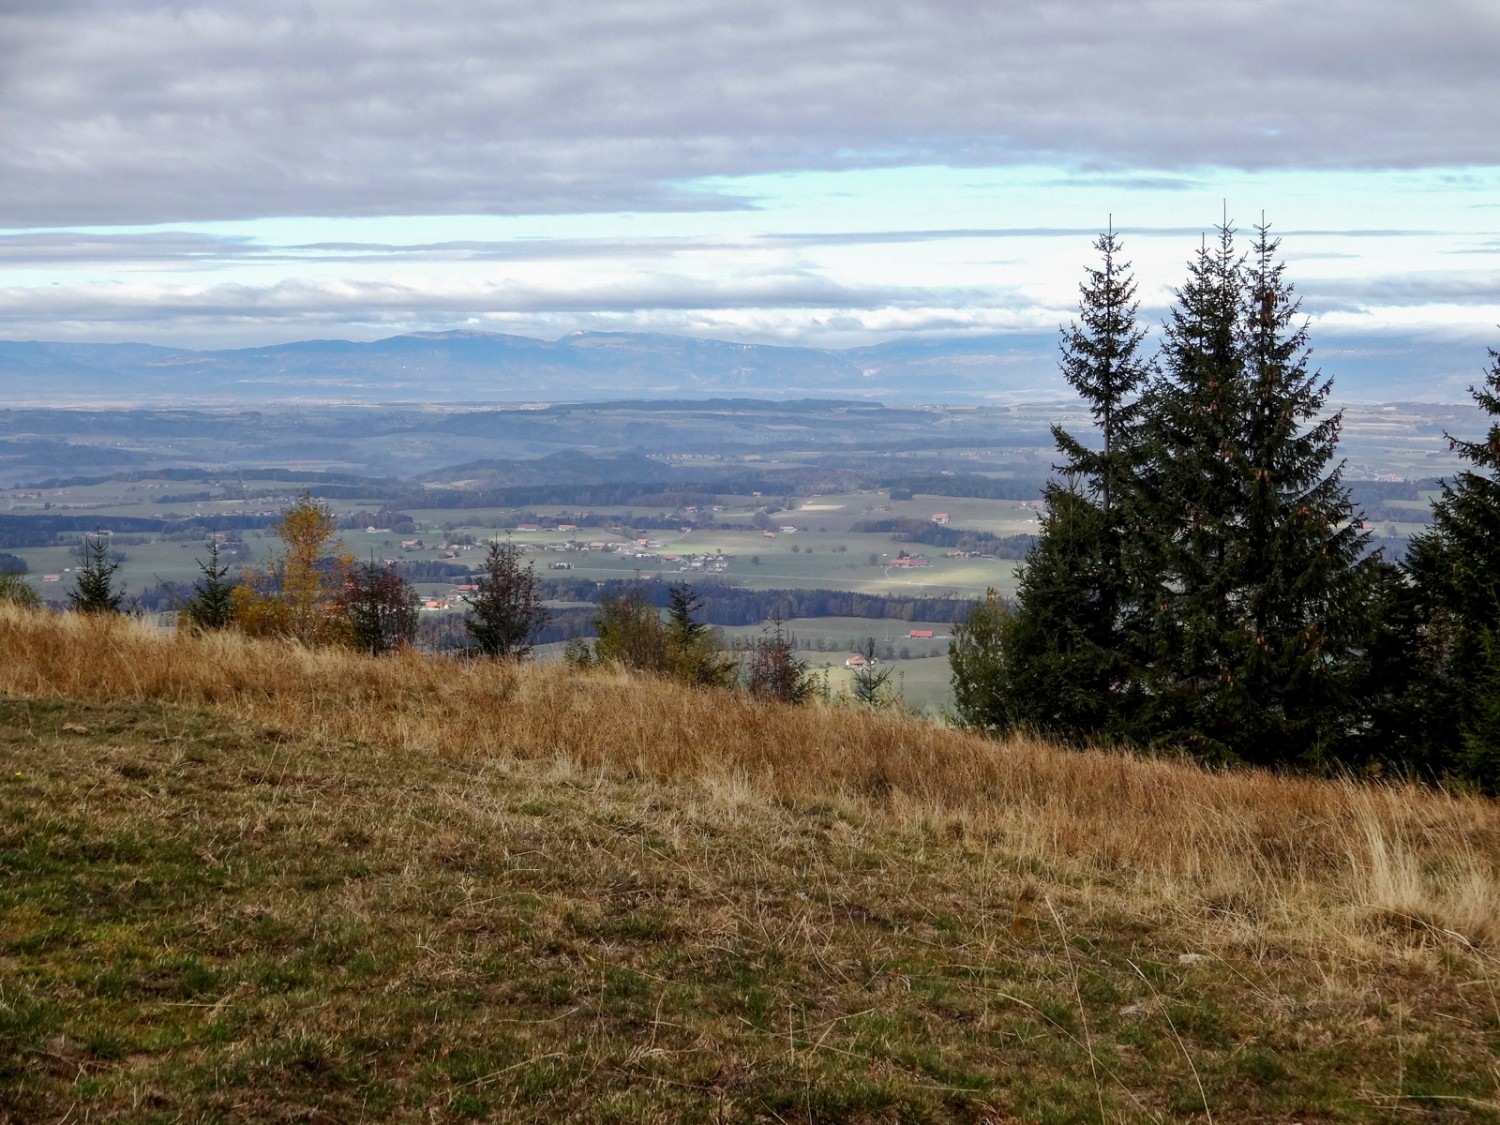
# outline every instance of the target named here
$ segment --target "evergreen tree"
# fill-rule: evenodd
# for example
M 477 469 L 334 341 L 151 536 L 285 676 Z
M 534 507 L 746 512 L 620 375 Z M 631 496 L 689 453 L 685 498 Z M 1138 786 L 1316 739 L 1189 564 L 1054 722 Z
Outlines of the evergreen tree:
M 1414 586 L 1420 656 L 1419 677 L 1409 702 L 1424 711 L 1427 758 L 1436 768 L 1453 768 L 1491 792 L 1500 792 L 1500 352 L 1490 351 L 1492 363 L 1482 387 L 1469 389 L 1478 404 L 1493 420 L 1483 440 L 1470 442 L 1447 435 L 1451 446 L 1472 466 L 1447 483 L 1434 507 L 1432 530 L 1412 540 L 1405 564 Z
M 984 613 L 1007 613 L 993 604 L 970 625 L 964 646 L 949 650 L 960 714 L 966 723 L 997 732 L 1020 726 L 1079 741 L 1116 731 L 1127 697 L 1117 689 L 1127 680 L 1128 652 L 1121 626 L 1127 595 L 1121 545 L 1137 461 L 1138 399 L 1151 371 L 1140 353 L 1145 334 L 1137 320 L 1136 283 L 1120 256 L 1121 243 L 1111 227 L 1093 243 L 1101 258 L 1080 287 L 1079 319 L 1063 331 L 1061 370 L 1090 408 L 1102 448 L 1090 447 L 1060 427 L 1053 427 L 1065 483 L 1050 482 L 1045 491 L 1047 506 L 1038 537 L 1021 569 L 1016 605 L 1001 624 L 989 622 Z M 1003 632 L 1005 653 L 977 650 L 981 635 L 998 646 Z M 959 681 L 972 672 L 982 676 L 972 689 Z
M 1230 565 L 1242 542 L 1234 516 L 1245 509 L 1232 463 L 1241 442 L 1239 421 L 1243 413 L 1243 364 L 1239 336 L 1244 267 L 1226 225 L 1215 248 L 1202 243 L 1165 327 L 1159 373 L 1144 397 L 1140 485 L 1130 507 L 1131 534 L 1125 539 L 1125 568 L 1132 586 L 1130 630 L 1143 709 L 1129 733 L 1135 742 L 1198 738 L 1205 722 L 1215 727 L 1212 692 L 1219 675 L 1217 647 L 1231 630 L 1227 618 L 1234 586 Z
M 1100 267 L 1087 269 L 1088 280 L 1080 286 L 1079 319 L 1063 331 L 1061 370 L 1066 379 L 1087 403 L 1102 442 L 1102 450 L 1089 449 L 1058 425 L 1052 432 L 1065 461 L 1059 468 L 1065 477 L 1082 479 L 1090 498 L 1104 514 L 1106 526 L 1114 530 L 1116 513 L 1134 479 L 1138 400 L 1151 374 L 1150 364 L 1139 354 L 1146 334 L 1137 317 L 1136 285 L 1129 264 L 1118 259 L 1122 246 L 1111 225 L 1093 244 L 1100 257 Z M 1113 554 L 1114 543 L 1105 541 L 1105 555 Z
M 219 630 L 227 627 L 233 622 L 234 610 L 232 591 L 235 584 L 226 580 L 230 567 L 221 561 L 220 545 L 217 538 L 210 538 L 208 546 L 208 561 L 196 560 L 203 577 L 195 586 L 193 594 L 182 608 L 179 620 L 182 624 L 205 630 Z
M 551 616 L 544 605 L 539 583 L 532 565 L 520 566 L 520 550 L 513 542 L 492 540 L 489 545 L 475 595 L 467 599 L 471 611 L 465 622 L 465 629 L 481 654 L 491 657 L 525 659 L 531 654 L 534 641 Z
M 1308 368 L 1307 333 L 1268 227 L 1261 225 L 1249 262 L 1235 250 L 1232 228 L 1221 225 L 1217 245 L 1201 248 L 1166 327 L 1162 376 L 1145 399 L 1142 487 L 1138 489 L 1127 569 L 1137 584 L 1143 677 L 1141 696 L 1150 706 L 1136 733 L 1143 741 L 1182 741 L 1201 756 L 1268 764 L 1316 764 L 1339 752 L 1356 721 L 1351 693 L 1373 635 L 1374 564 L 1360 561 L 1368 537 L 1360 528 L 1334 457 L 1341 416 L 1320 417 L 1331 382 Z
M 109 539 L 104 533 L 83 536 L 82 563 L 76 572 L 74 587 L 67 594 L 71 610 L 92 614 L 116 614 L 121 612 L 124 599 L 124 591 L 114 589 L 114 577 L 121 565 L 120 560 L 110 558 Z
M 1077 488 L 1051 483 L 1046 490 L 1047 507 L 1036 544 L 1029 551 L 1019 575 L 1016 607 L 1003 626 L 1003 691 L 1007 698 L 1002 711 L 984 724 L 993 729 L 1023 728 L 1074 743 L 1102 737 L 1116 726 L 1116 712 L 1121 701 L 1117 681 L 1123 674 L 1124 656 L 1114 596 L 1120 585 L 1118 575 L 1105 572 L 1107 527 L 1105 512 Z
M 880 664 L 876 658 L 876 645 L 873 637 L 868 637 L 860 653 L 865 662 L 854 670 L 851 679 L 851 693 L 856 702 L 875 708 L 883 707 L 892 702 L 893 690 L 889 682 L 894 672 L 893 666 Z
M 670 604 L 665 636 L 665 671 L 675 679 L 695 686 L 726 687 L 732 683 L 736 672 L 735 660 L 720 650 L 714 631 L 693 616 L 703 608 L 703 601 L 686 581 L 669 586 Z

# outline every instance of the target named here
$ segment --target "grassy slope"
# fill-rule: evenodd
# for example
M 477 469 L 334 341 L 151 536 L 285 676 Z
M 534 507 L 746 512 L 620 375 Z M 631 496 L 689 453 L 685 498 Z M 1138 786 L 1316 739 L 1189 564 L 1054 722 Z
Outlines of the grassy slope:
M 1248 775 L 1211 776 L 1180 765 L 983 742 L 897 717 L 774 708 L 617 677 L 306 652 L 230 638 L 167 638 L 129 624 L 0 613 L 0 1120 L 451 1120 L 1207 1120 L 1498 1120 L 1500 814 L 1490 802 Z

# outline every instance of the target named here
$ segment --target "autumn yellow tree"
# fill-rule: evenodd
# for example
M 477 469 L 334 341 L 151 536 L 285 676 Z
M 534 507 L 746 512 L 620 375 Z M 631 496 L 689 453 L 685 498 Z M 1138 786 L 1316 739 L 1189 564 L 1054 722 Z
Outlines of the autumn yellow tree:
M 242 582 L 232 590 L 235 626 L 254 635 L 283 637 L 307 644 L 347 643 L 350 638 L 350 625 L 342 610 L 344 592 L 355 561 L 336 537 L 335 519 L 328 507 L 305 492 L 284 511 L 274 528 L 283 545 L 281 553 L 262 569 L 247 571 Z

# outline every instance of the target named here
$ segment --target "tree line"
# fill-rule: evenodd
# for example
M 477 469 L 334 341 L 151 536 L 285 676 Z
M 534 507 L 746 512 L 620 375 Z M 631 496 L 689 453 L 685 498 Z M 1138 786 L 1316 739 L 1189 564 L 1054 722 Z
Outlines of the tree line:
M 703 620 L 712 625 L 740 626 L 761 624 L 773 618 L 850 617 L 884 620 L 947 622 L 966 611 L 970 600 L 953 597 L 900 597 L 827 589 L 751 589 L 710 580 L 693 586 Z M 550 578 L 541 580 L 550 600 L 599 603 L 633 594 L 654 607 L 664 609 L 671 605 L 670 585 L 655 580 L 615 579 L 600 581 L 583 578 Z
M 51 546 L 97 532 L 99 516 L 44 514 L 0 515 L 0 548 Z M 111 530 L 123 533 L 152 534 L 173 537 L 189 532 L 205 534 L 209 532 L 263 529 L 273 525 L 279 517 L 263 515 L 225 515 L 185 517 L 108 517 Z
M 1311 368 L 1307 325 L 1268 226 L 1260 224 L 1246 250 L 1226 222 L 1192 259 L 1154 356 L 1147 356 L 1133 277 L 1112 229 L 1096 240 L 1099 264 L 1085 274 L 1077 320 L 1063 332 L 1061 371 L 1090 408 L 1096 434 L 1089 442 L 1054 426 L 1058 455 L 1038 539 L 1025 558 L 1013 602 L 991 593 L 958 628 L 950 654 L 957 713 L 966 724 L 996 734 L 1026 728 L 1070 742 L 1185 749 L 1203 761 L 1321 770 L 1352 768 L 1459 779 L 1494 792 L 1500 783 L 1500 424 L 1479 443 L 1448 439 L 1473 468 L 1442 486 L 1429 530 L 1413 539 L 1405 561 L 1397 565 L 1372 547 L 1336 456 L 1342 414 L 1325 410 L 1332 382 Z M 1500 356 L 1473 397 L 1491 416 L 1500 416 Z

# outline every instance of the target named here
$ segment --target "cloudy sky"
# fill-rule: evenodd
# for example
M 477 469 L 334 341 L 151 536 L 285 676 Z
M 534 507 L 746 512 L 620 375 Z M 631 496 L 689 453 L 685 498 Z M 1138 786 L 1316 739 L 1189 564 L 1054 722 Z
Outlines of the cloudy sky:
M 843 347 L 906 335 L 1051 330 L 1069 315 L 1094 234 L 1110 220 L 1123 233 L 1148 311 L 1159 317 L 1203 232 L 1225 214 L 1245 229 L 1265 215 L 1278 233 L 1316 332 L 1473 340 L 1476 372 L 1500 332 L 1500 4 L 1492 0 L 680 0 L 212 0 L 0 0 L 0 339 L 136 340 L 199 347 L 463 328 L 554 337 L 579 329 L 626 328 Z

